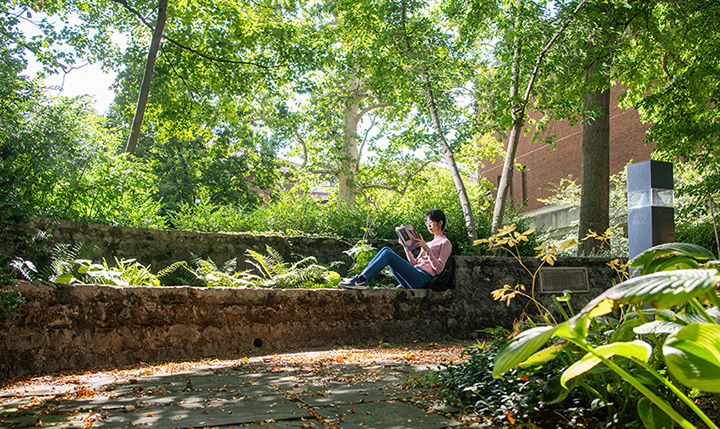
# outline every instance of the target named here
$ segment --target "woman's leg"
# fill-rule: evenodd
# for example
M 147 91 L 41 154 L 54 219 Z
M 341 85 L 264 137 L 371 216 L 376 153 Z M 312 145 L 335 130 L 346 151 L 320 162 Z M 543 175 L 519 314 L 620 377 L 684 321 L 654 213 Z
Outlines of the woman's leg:
M 394 275 L 403 287 L 410 288 L 415 288 L 420 287 L 427 283 L 431 278 L 430 274 L 420 269 L 416 268 L 405 259 L 398 255 L 388 247 L 383 247 L 365 269 L 362 274 L 368 281 L 380 272 L 385 266 L 389 266 Z
M 426 284 L 432 277 L 431 275 L 423 270 L 413 267 L 414 272 L 412 271 L 404 275 L 403 275 L 402 271 L 398 270 L 397 271 L 391 266 L 390 268 L 393 274 L 403 288 L 407 289 L 420 288 Z

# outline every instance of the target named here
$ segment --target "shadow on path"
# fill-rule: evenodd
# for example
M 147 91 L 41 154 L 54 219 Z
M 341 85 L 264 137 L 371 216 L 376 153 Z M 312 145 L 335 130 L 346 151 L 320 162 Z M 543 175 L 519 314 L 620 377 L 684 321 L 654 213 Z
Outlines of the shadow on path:
M 376 348 L 355 348 L 176 363 L 70 375 L 44 376 L 12 384 L 0 390 L 0 427 L 105 428 L 150 427 L 154 428 L 251 427 L 276 428 L 443 428 L 465 425 L 457 408 L 447 406 L 421 389 L 408 387 L 408 381 L 431 369 L 460 360 L 461 351 L 473 343 L 415 344 L 409 346 L 391 346 L 385 343 Z

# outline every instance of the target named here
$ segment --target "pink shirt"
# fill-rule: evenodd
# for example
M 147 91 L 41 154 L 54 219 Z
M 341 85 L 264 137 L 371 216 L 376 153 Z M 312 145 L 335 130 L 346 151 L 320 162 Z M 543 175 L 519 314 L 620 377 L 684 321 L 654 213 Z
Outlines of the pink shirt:
M 434 240 L 427 242 L 430 252 L 428 253 L 422 248 L 416 259 L 409 251 L 407 254 L 409 260 L 414 266 L 427 272 L 434 276 L 440 273 L 444 268 L 447 261 L 451 255 L 452 249 L 452 243 L 444 236 L 435 236 Z

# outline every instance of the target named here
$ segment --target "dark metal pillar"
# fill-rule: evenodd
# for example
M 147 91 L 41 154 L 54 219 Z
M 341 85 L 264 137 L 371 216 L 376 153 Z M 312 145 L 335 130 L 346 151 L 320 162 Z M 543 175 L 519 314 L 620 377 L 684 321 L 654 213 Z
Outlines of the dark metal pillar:
M 629 259 L 632 259 L 644 251 L 656 245 L 675 241 L 674 214 L 673 163 L 651 160 L 627 166 L 628 219 Z

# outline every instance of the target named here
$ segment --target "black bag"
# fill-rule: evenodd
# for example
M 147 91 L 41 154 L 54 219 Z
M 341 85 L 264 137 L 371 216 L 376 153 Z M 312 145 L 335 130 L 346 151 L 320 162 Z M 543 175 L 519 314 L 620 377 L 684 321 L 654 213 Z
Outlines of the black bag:
M 446 291 L 450 286 L 450 281 L 452 277 L 452 273 L 454 269 L 454 263 L 453 258 L 451 255 L 448 259 L 442 272 L 437 275 L 432 277 L 422 288 L 435 290 L 436 291 Z

